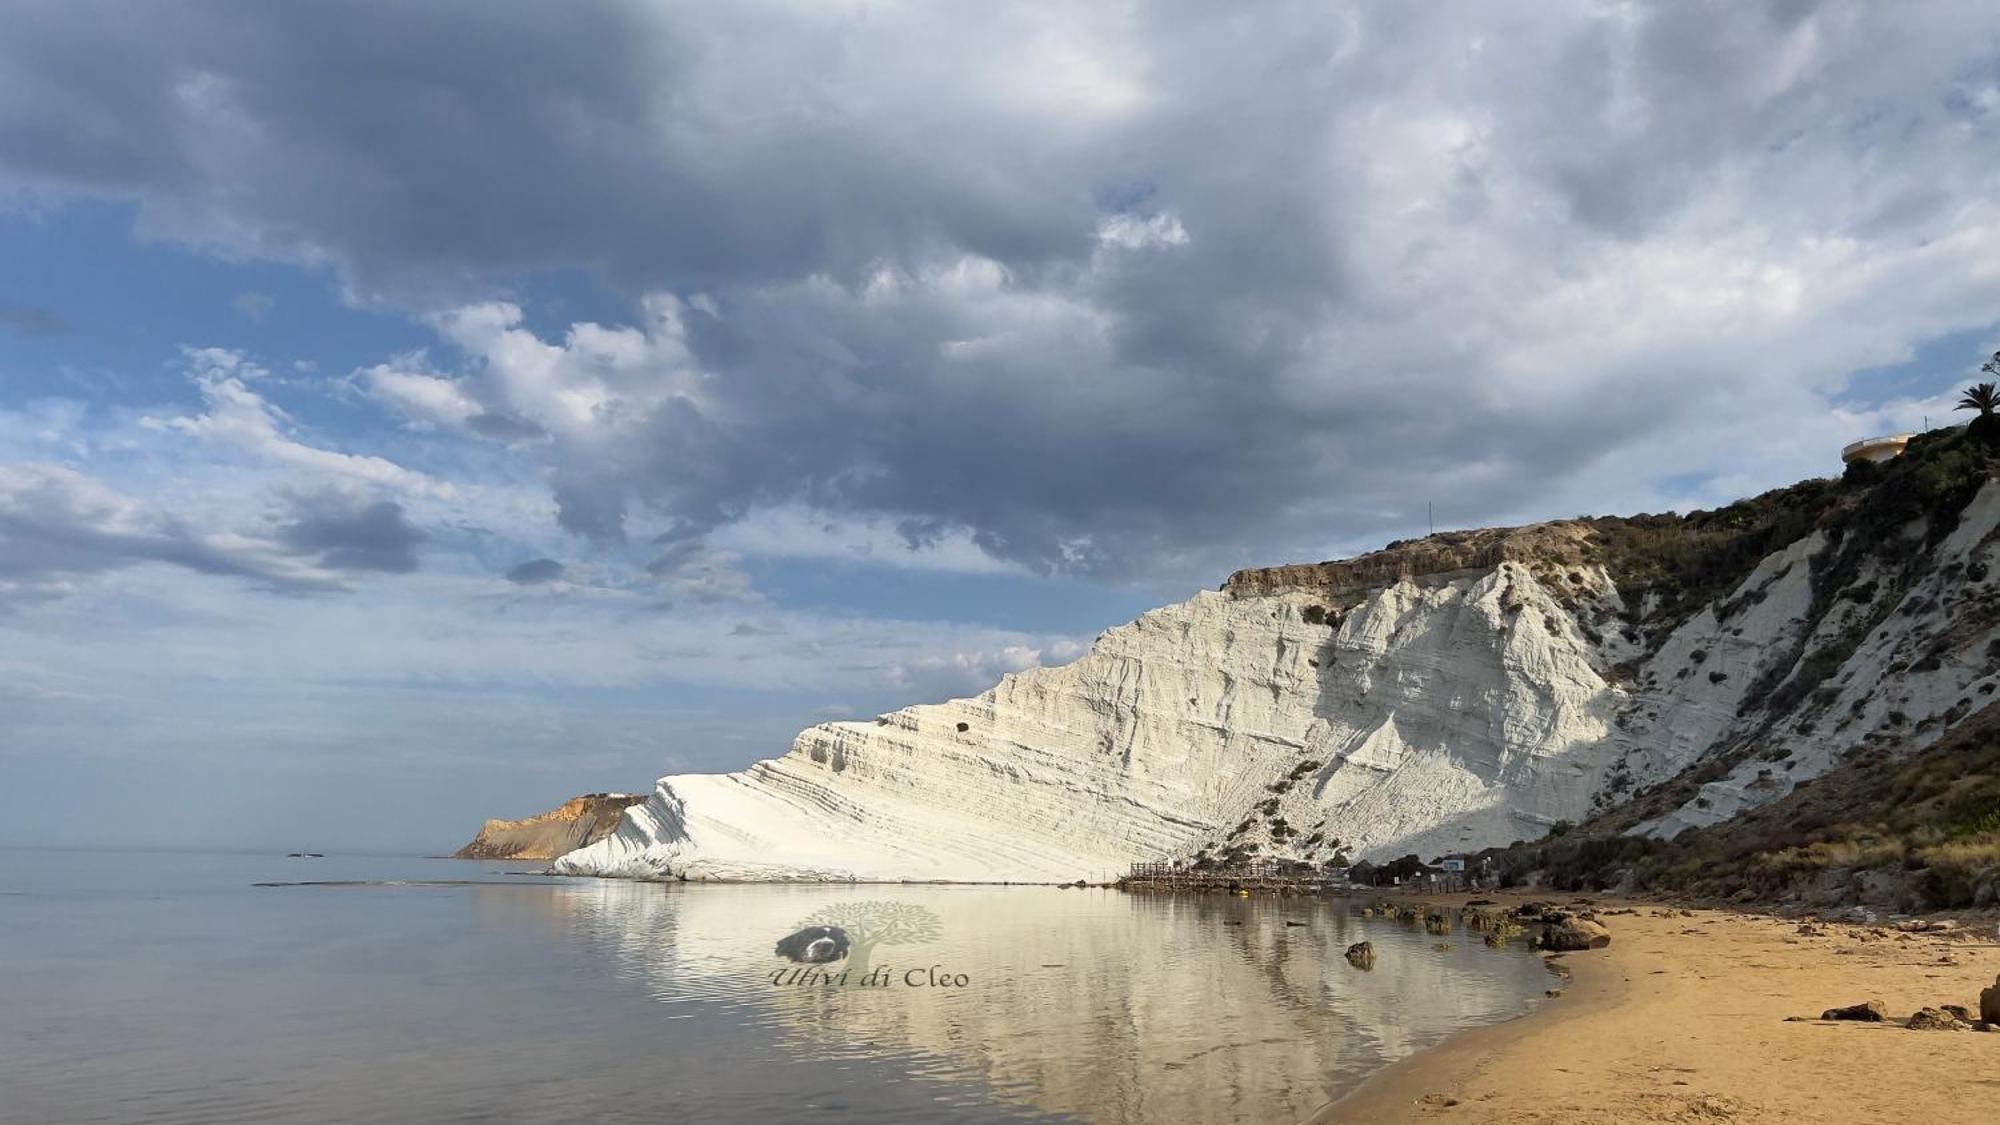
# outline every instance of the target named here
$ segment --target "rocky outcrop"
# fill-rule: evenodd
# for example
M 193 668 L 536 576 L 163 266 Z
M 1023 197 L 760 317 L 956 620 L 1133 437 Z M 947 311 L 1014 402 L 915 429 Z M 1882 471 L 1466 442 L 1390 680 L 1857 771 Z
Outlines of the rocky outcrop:
M 616 828 L 625 810 L 646 800 L 642 795 L 598 793 L 574 798 L 553 810 L 520 820 L 488 819 L 474 840 L 454 853 L 453 859 L 553 859 L 600 840 Z
M 1542 928 L 1535 941 L 1537 947 L 1545 950 L 1562 952 L 1590 950 L 1608 946 L 1612 940 L 1609 930 L 1597 921 L 1558 913 L 1545 917 Z
M 1593 534 L 1585 521 L 1564 521 L 1524 527 L 1441 532 L 1419 540 L 1395 542 L 1378 551 L 1344 560 L 1243 570 L 1231 575 L 1221 588 L 1235 596 L 1260 596 L 1292 591 L 1318 592 L 1333 595 L 1391 584 L 1401 580 L 1490 570 L 1504 562 L 1565 565 L 1591 562 Z
M 1920 1009 L 1909 1018 L 1905 1025 L 1909 1030 L 1960 1030 L 1968 1028 L 1970 1024 L 1953 1013 L 1939 1008 L 1925 1007 Z
M 1665 838 L 1767 804 L 1857 753 L 1927 747 L 1963 720 L 2000 684 L 1999 491 L 1981 462 L 1944 462 L 1958 448 L 1926 434 L 1878 483 L 1813 481 L 1713 513 L 1577 521 L 1434 536 L 1346 562 L 1239 572 L 1225 586 L 1105 632 L 1078 662 L 1009 676 L 983 695 L 807 729 L 786 754 L 733 774 L 670 776 L 607 837 L 558 860 L 558 871 L 692 879 L 1066 882 L 1119 875 L 1129 863 L 1173 858 L 1199 867 L 1261 857 L 1317 864 L 1463 853 L 1533 838 L 1613 809 L 1635 809 L 1620 830 Z

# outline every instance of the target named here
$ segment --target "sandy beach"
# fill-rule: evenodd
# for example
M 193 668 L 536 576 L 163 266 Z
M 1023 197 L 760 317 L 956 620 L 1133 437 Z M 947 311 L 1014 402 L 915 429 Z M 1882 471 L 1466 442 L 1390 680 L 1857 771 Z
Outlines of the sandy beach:
M 1756 1122 L 1989 1122 L 2000 1118 L 2000 1033 L 1906 1029 L 1902 1022 L 1920 1007 L 1957 1003 L 1978 1014 L 1979 993 L 2000 975 L 2000 947 L 1992 918 L 1962 920 L 1956 934 L 1904 933 L 1888 925 L 1816 924 L 1805 934 L 1798 919 L 1598 899 L 1599 911 L 1634 911 L 1602 917 L 1614 936 L 1609 948 L 1554 956 L 1571 975 L 1561 994 L 1521 1020 L 1470 1032 L 1391 1067 L 1314 1117 L 1313 1122 L 1432 1121 L 1577 1123 L 1731 1121 Z M 1823 1010 L 1871 1000 L 1885 1004 L 1891 1020 L 1883 1023 L 1825 1022 L 1816 1018 Z

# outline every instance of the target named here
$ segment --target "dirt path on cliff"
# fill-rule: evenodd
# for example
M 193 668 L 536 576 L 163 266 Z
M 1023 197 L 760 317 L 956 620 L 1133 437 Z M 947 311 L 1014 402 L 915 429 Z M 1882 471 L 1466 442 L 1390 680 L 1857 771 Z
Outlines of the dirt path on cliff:
M 1800 934 L 1797 920 L 1631 903 L 1638 913 L 1606 917 L 1615 939 L 1605 950 L 1561 955 L 1574 977 L 1561 996 L 1523 1020 L 1469 1033 L 1392 1067 L 1312 1119 L 1316 1122 L 1429 1121 L 1571 1123 L 1677 1122 L 1988 1122 L 2000 1120 L 2000 1032 L 1907 1030 L 1901 1021 L 1920 1007 L 1958 1003 L 1978 1014 L 1979 993 L 2000 975 L 2000 947 L 1988 918 L 1971 941 L 1829 923 L 1817 935 Z M 1887 1004 L 1889 1023 L 1786 1022 L 1871 998 Z

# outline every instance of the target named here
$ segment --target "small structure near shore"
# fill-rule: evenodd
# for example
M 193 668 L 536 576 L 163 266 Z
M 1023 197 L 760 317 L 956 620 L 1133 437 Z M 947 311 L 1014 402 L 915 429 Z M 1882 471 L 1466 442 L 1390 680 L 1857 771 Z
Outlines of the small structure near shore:
M 1168 862 L 1134 863 L 1118 884 L 1121 890 L 1139 891 L 1305 894 L 1318 894 L 1349 886 L 1344 872 L 1336 873 L 1298 861 L 1255 860 L 1230 866 L 1199 866 Z

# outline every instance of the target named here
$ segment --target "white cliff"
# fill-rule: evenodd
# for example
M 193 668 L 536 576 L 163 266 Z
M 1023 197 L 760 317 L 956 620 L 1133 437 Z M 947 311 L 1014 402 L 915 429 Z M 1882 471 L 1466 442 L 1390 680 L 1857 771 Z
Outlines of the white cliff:
M 1864 551 L 1845 598 L 1816 578 L 1837 552 L 1819 530 L 1780 546 L 1707 605 L 1645 638 L 1646 609 L 1620 591 L 1586 523 L 1444 537 L 1347 563 L 1243 573 L 1227 585 L 1106 632 L 1078 662 L 1009 676 L 980 696 L 807 729 L 785 755 L 733 774 L 671 776 L 610 835 L 557 861 L 559 872 L 685 879 L 1040 882 L 1107 878 L 1134 861 L 1230 852 L 1300 859 L 1430 857 L 1540 837 L 1558 821 L 1579 821 L 1700 764 L 1716 777 L 1642 830 L 1666 835 L 1774 798 L 1860 745 L 1897 734 L 1932 739 L 1995 688 L 1993 588 L 2000 484 L 1988 483 L 1910 586 L 1879 606 L 1853 593 L 1886 572 Z

